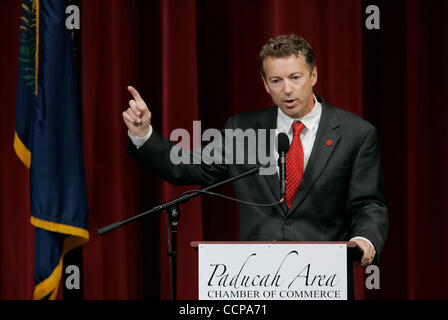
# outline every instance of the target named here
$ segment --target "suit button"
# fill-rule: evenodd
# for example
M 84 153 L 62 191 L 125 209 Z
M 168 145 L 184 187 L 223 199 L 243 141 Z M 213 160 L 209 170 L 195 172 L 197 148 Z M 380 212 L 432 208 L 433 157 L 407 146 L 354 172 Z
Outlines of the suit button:
M 285 223 L 288 227 L 289 226 L 292 224 L 290 219 L 285 219 Z

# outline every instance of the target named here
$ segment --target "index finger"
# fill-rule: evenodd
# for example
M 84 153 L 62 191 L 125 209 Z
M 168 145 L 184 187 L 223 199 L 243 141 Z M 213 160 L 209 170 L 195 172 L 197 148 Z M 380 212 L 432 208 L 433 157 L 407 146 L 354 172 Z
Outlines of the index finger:
M 132 86 L 128 86 L 127 88 L 128 90 L 137 102 L 138 101 L 143 101 L 137 90 L 133 87 Z

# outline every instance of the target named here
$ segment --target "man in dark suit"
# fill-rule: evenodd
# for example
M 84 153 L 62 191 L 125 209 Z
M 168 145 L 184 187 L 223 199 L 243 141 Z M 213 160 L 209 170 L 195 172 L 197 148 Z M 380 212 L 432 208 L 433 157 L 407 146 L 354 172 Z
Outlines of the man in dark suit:
M 291 145 L 286 157 L 286 176 L 287 186 L 285 202 L 273 207 L 240 206 L 240 240 L 331 241 L 355 241 L 363 252 L 361 263 L 367 266 L 383 248 L 388 230 L 388 214 L 384 196 L 377 131 L 372 125 L 354 114 L 331 106 L 321 97 L 313 93 L 313 87 L 317 81 L 317 71 L 313 50 L 306 40 L 293 34 L 270 39 L 262 49 L 259 56 L 262 78 L 265 88 L 275 103 L 274 107 L 242 113 L 231 117 L 225 125 L 225 129 L 272 129 L 277 133 L 284 132 L 290 137 Z M 128 146 L 128 153 L 143 162 L 165 179 L 175 184 L 209 184 L 242 172 L 249 167 L 243 164 L 173 164 L 170 158 L 172 143 L 155 131 L 150 124 L 151 113 L 134 87 L 127 87 L 134 99 L 129 102 L 129 107 L 123 114 L 131 141 Z M 274 203 L 280 198 L 280 187 L 278 175 L 251 175 L 233 183 L 236 196 L 247 201 L 258 203 Z

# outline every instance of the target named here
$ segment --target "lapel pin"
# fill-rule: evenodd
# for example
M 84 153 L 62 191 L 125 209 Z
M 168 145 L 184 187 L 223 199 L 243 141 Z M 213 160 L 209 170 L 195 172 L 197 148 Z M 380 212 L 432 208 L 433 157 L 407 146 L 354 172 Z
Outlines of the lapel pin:
M 331 140 L 327 140 L 326 143 L 327 146 L 331 146 L 333 143 L 333 141 Z

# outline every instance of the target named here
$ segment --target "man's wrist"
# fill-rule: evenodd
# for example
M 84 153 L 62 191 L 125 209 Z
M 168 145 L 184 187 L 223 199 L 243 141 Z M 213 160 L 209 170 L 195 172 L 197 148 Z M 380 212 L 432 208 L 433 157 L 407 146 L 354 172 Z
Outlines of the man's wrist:
M 366 238 L 359 236 L 357 236 L 350 239 L 350 241 L 353 241 L 355 239 L 360 239 L 364 240 L 369 243 L 372 247 L 372 248 L 376 249 L 375 248 L 371 241 Z
M 144 145 L 151 135 L 153 130 L 152 126 L 150 125 L 148 132 L 144 137 L 139 137 L 135 135 L 129 130 L 128 131 L 128 135 L 132 142 L 136 147 L 137 149 Z

